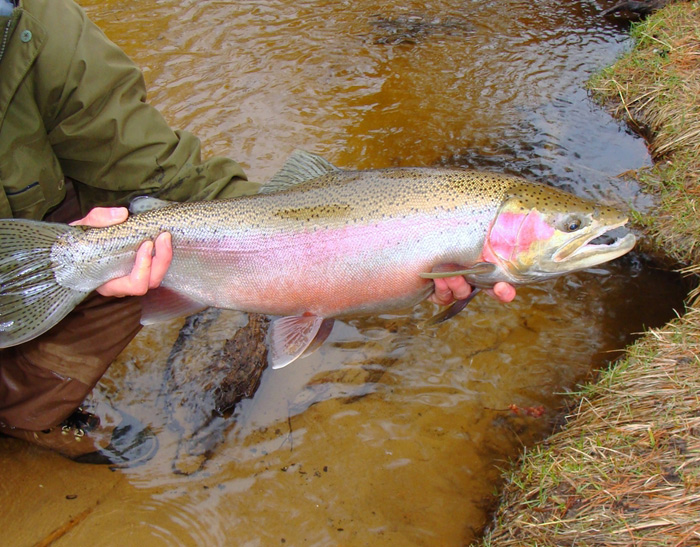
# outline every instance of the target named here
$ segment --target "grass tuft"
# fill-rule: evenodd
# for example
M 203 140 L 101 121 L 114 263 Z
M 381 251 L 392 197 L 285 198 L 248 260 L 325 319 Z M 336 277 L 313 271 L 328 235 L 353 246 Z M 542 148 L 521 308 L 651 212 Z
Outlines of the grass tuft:
M 655 161 L 654 168 L 636 173 L 646 191 L 657 194 L 660 199 L 658 208 L 653 215 L 636 214 L 632 216 L 649 240 L 644 245 L 662 250 L 679 264 L 700 263 L 700 247 L 696 242 L 700 229 L 700 217 L 698 213 L 700 193 L 700 71 L 700 4 L 693 2 L 672 4 L 643 22 L 633 26 L 632 34 L 636 41 L 635 49 L 629 54 L 591 80 L 588 87 L 595 98 L 610 108 L 614 115 L 648 138 L 650 151 Z

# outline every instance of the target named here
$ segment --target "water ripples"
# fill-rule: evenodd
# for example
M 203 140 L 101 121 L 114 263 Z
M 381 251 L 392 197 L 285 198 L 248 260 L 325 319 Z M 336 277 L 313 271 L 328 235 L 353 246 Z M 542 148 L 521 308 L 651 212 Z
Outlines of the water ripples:
M 150 3 L 163 28 L 147 40 L 148 48 L 136 49 L 133 44 L 143 42 L 143 34 L 134 32 L 154 15 L 147 6 L 105 14 L 108 34 L 112 25 L 127 48 L 146 69 L 154 103 L 159 104 L 171 122 L 216 143 L 212 152 L 233 154 L 251 169 L 255 179 L 268 178 L 292 149 L 303 146 L 330 155 L 330 159 L 360 167 L 433 163 L 466 151 L 488 150 L 495 142 L 530 142 L 536 148 L 541 137 L 537 123 L 523 125 L 523 118 L 565 96 L 570 97 L 592 71 L 599 69 L 621 50 L 618 30 L 605 28 L 591 7 L 548 1 L 544 2 L 494 1 L 476 3 L 450 2 L 409 2 L 404 5 L 339 4 L 323 2 L 191 2 L 169 11 L 167 2 Z M 625 156 L 638 163 L 644 160 L 644 148 L 626 144 Z M 403 31 L 419 36 L 411 43 L 391 43 L 390 38 Z M 618 133 L 603 125 L 604 139 L 620 141 Z M 586 96 L 577 95 L 574 110 L 587 103 Z M 567 149 L 567 158 L 575 157 L 577 150 Z M 630 166 L 619 165 L 619 172 Z

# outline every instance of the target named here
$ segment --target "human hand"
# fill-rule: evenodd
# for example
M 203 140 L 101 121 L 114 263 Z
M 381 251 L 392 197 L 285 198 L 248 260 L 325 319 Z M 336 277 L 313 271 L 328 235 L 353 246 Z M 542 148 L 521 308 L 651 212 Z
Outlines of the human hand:
M 170 233 L 166 232 L 159 234 L 155 242 L 149 241 L 143 242 L 137 251 L 135 262 L 131 271 L 128 275 L 111 280 L 96 289 L 101 295 L 120 297 L 132 295 L 143 295 L 150 289 L 158 287 L 162 281 L 172 261 L 172 243 Z M 72 225 L 84 225 L 92 227 L 106 227 L 124 222 L 128 217 L 128 210 L 123 207 L 103 208 L 99 207 L 93 209 L 83 218 L 72 223 Z
M 445 278 L 437 278 L 433 280 L 435 287 L 433 294 L 427 299 L 436 304 L 443 306 L 449 305 L 455 300 L 462 300 L 468 297 L 472 293 L 472 288 L 463 276 L 456 276 Z M 512 301 L 516 295 L 516 288 L 509 284 L 504 282 L 497 282 L 493 288 L 486 291 L 487 292 L 502 302 L 506 303 Z

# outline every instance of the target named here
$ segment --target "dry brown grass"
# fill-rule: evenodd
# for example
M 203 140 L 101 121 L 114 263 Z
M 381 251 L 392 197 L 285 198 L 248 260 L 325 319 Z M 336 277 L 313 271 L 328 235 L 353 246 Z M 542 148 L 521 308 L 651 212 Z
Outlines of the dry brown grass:
M 653 331 L 631 348 L 626 359 L 605 374 L 599 383 L 585 391 L 566 428 L 525 456 L 525 466 L 510 475 L 494 529 L 484 543 L 496 546 L 549 545 L 700 545 L 700 310 L 693 309 L 661 330 Z
M 700 545 L 700 294 L 693 294 L 688 312 L 662 329 L 650 331 L 629 350 L 626 358 L 604 373 L 597 383 L 584 389 L 564 429 L 522 457 L 522 465 L 508 476 L 501 506 L 483 543 L 500 547 L 523 546 L 679 546 Z M 700 217 L 695 203 L 700 195 L 700 1 L 671 5 L 634 29 L 638 47 L 592 83 L 594 92 L 615 110 L 615 114 L 649 137 L 656 164 L 650 171 L 637 174 L 649 190 L 659 196 L 660 205 L 652 214 L 635 216 L 648 235 L 647 243 L 669 255 L 690 274 L 700 274 Z

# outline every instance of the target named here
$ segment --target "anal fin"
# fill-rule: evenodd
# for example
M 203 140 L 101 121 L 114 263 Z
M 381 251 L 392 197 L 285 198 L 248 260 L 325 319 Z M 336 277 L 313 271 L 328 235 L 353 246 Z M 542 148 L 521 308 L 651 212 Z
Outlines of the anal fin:
M 207 308 L 208 306 L 170 289 L 163 287 L 149 290 L 142 298 L 142 311 L 141 324 L 148 325 L 194 314 Z

